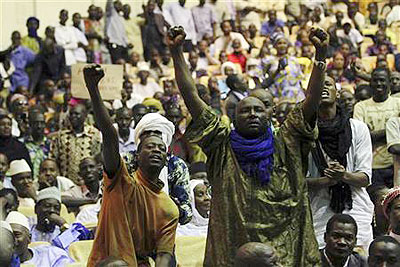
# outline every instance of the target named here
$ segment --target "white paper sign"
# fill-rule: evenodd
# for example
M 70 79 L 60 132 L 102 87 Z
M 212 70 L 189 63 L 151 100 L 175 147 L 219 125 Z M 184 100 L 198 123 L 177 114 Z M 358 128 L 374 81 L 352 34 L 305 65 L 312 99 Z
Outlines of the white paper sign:
M 102 64 L 101 66 L 106 74 L 102 79 L 99 84 L 99 90 L 103 99 L 104 100 L 108 100 L 121 99 L 121 91 L 123 87 L 123 65 L 118 65 Z M 73 97 L 84 99 L 90 99 L 89 93 L 86 87 L 83 75 L 83 68 L 88 64 L 75 64 L 71 66 L 71 92 Z

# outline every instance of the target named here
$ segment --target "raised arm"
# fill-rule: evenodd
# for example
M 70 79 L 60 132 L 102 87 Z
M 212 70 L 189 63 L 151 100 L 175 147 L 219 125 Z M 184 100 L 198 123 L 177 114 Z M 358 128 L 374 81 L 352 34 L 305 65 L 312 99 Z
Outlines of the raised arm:
M 174 27 L 169 29 L 168 33 L 167 40 L 172 56 L 174 64 L 175 74 L 176 79 L 178 86 L 183 98 L 185 103 L 189 110 L 193 119 L 196 120 L 207 105 L 199 96 L 193 79 L 186 63 L 185 59 L 183 55 L 183 50 L 182 45 L 186 35 L 182 26 Z
M 309 35 L 310 40 L 316 49 L 316 53 L 315 60 L 318 61 L 314 65 L 306 93 L 306 97 L 303 108 L 304 115 L 306 120 L 310 125 L 314 126 L 317 117 L 317 113 L 320 101 L 322 88 L 323 88 L 325 73 L 326 66 L 325 61 L 327 54 L 327 50 L 329 42 L 329 35 L 323 30 L 319 28 L 312 28 Z
M 113 178 L 117 172 L 119 167 L 120 162 L 119 147 L 118 135 L 116 129 L 112 126 L 112 121 L 106 108 L 101 97 L 100 92 L 98 88 L 99 81 L 104 77 L 104 72 L 99 65 L 86 66 L 83 71 L 84 73 L 85 82 L 91 98 L 94 114 L 95 121 L 99 128 L 103 136 L 103 153 L 105 170 L 109 178 Z

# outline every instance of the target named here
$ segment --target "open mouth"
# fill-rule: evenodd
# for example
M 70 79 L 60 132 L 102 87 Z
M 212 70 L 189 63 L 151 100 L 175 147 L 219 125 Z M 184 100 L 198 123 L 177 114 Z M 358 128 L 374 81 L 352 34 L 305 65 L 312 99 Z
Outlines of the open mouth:
M 149 159 L 158 161 L 162 161 L 162 157 L 159 155 L 151 155 L 149 158 Z
M 384 92 L 385 91 L 385 87 L 384 87 L 378 86 L 380 87 L 376 87 L 376 91 L 379 92 Z
M 321 93 L 321 98 L 329 98 L 330 96 L 329 91 L 327 90 L 323 90 Z

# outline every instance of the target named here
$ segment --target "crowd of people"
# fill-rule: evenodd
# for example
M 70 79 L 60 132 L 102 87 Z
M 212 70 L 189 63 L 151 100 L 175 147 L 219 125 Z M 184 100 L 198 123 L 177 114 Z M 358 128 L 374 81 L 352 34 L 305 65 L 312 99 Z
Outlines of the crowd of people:
M 400 52 L 400 1 L 363 1 L 335 0 L 290 1 L 202 0 L 190 9 L 184 0 L 168 3 L 158 0 L 150 0 L 140 7 L 118 1 L 107 0 L 106 7 L 90 5 L 87 14 L 74 13 L 71 20 L 67 9 L 60 10 L 58 23 L 45 27 L 45 36 L 39 36 L 40 18 L 29 17 L 26 22 L 27 32 L 12 32 L 10 46 L 0 54 L 0 266 L 67 266 L 77 261 L 70 248 L 85 240 L 92 242 L 90 257 L 82 265 L 97 266 L 179 266 L 176 239 L 182 237 L 202 237 L 206 252 L 193 251 L 191 256 L 206 266 L 297 266 L 349 267 L 368 266 L 400 266 Z M 99 84 L 105 75 L 102 63 L 123 65 L 123 88 L 113 100 L 103 100 Z M 75 64 L 89 64 L 82 71 L 90 99 L 79 99 L 71 93 L 71 67 Z M 139 15 L 131 16 L 131 8 L 140 8 Z

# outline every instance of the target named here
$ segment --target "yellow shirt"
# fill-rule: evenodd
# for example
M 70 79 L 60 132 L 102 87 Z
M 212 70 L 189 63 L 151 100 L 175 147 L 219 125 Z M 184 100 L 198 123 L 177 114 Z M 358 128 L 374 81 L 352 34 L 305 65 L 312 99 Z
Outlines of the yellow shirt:
M 21 38 L 21 42 L 22 46 L 26 47 L 33 51 L 36 55 L 37 54 L 40 52 L 40 46 L 37 40 L 37 39 L 34 38 L 29 36 L 25 36 Z
M 96 236 L 89 260 L 87 266 L 95 266 L 96 263 L 110 256 L 114 256 L 122 259 L 127 262 L 129 266 L 136 266 L 141 263 L 146 264 L 147 258 L 150 254 L 157 253 L 166 253 L 173 254 L 175 242 L 175 235 L 179 217 L 179 212 L 176 205 L 167 194 L 161 191 L 163 183 L 153 183 L 145 179 L 140 170 L 136 172 L 134 178 L 129 175 L 124 161 L 121 159 L 120 168 L 114 178 L 110 179 L 105 174 L 104 183 L 105 188 Z
M 375 131 L 382 130 L 386 129 L 386 123 L 390 118 L 394 117 L 398 117 L 400 113 L 400 98 L 396 98 L 389 96 L 387 100 L 383 102 L 376 102 L 371 98 L 358 103 L 355 105 L 353 118 L 365 122 L 371 131 Z M 388 153 L 386 144 L 381 145 L 373 145 L 373 162 L 372 169 L 380 169 L 390 167 L 393 163 L 392 155 Z

